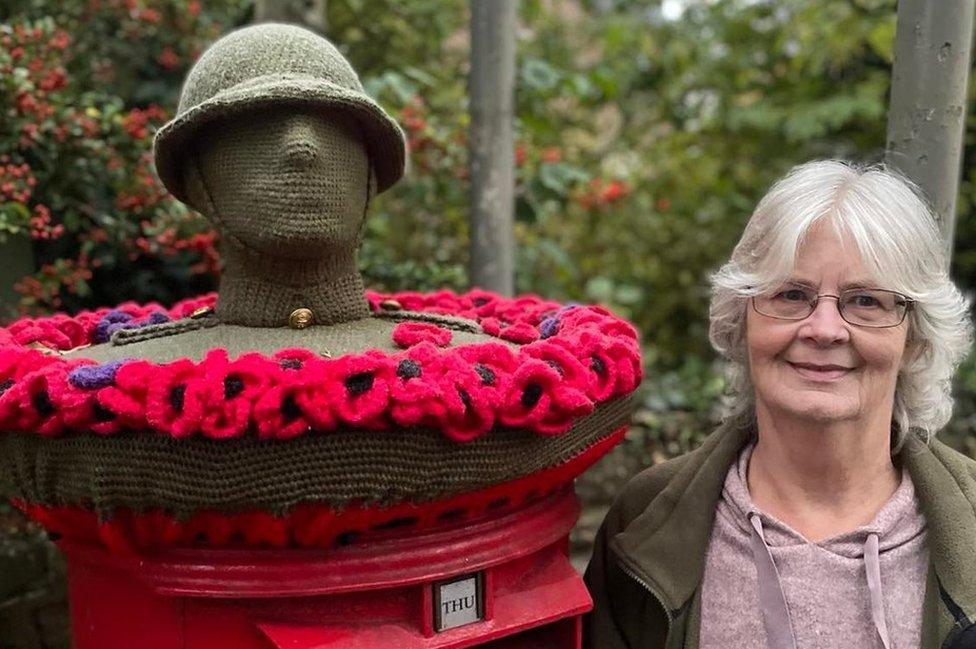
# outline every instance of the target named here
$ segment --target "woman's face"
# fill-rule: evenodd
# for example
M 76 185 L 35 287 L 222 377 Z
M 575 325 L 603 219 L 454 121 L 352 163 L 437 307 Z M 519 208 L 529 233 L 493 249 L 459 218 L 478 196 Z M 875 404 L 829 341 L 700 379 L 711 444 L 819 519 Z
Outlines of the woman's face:
M 905 349 L 908 322 L 889 328 L 870 328 L 852 325 L 841 318 L 835 299 L 822 298 L 811 315 L 800 321 L 781 320 L 762 315 L 749 306 L 747 318 L 747 343 L 751 374 L 756 394 L 757 413 L 801 419 L 822 425 L 845 420 L 872 422 L 890 420 L 897 376 Z M 887 288 L 867 273 L 852 242 L 843 243 L 830 225 L 821 221 L 811 229 L 798 251 L 792 281 L 816 288 L 819 294 L 837 295 L 848 286 Z

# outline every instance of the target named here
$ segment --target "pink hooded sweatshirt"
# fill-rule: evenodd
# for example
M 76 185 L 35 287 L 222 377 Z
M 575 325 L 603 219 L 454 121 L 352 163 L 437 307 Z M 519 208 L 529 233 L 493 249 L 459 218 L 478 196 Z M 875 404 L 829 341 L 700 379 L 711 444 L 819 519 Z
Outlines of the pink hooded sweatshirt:
M 817 542 L 810 542 L 792 528 L 756 508 L 748 491 L 746 476 L 752 446 L 748 446 L 729 470 L 718 506 L 706 558 L 702 591 L 700 643 L 701 649 L 788 649 L 841 648 L 915 649 L 919 646 L 923 600 L 928 566 L 925 520 L 919 509 L 912 482 L 904 470 L 899 487 L 869 525 Z

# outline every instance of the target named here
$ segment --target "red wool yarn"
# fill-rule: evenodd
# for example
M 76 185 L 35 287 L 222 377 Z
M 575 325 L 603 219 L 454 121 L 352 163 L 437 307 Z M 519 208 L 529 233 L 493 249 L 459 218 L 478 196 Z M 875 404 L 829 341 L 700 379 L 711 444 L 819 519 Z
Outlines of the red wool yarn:
M 402 322 L 395 326 L 392 333 L 392 340 L 398 347 L 407 348 L 422 342 L 429 342 L 439 347 L 445 347 L 449 345 L 453 336 L 450 330 L 432 323 L 422 322 Z
M 521 346 L 490 342 L 449 346 L 452 332 L 433 323 L 411 322 L 396 325 L 391 336 L 402 350 L 391 355 L 375 349 L 327 360 L 303 349 L 282 350 L 270 356 L 251 352 L 231 360 L 223 349 L 214 349 L 198 362 L 183 358 L 165 364 L 130 359 L 110 368 L 87 359 L 67 359 L 46 351 L 68 350 L 93 343 L 112 326 L 136 327 L 160 318 L 177 319 L 215 303 L 214 294 L 181 302 L 166 310 L 157 304 L 125 303 L 115 308 L 41 318 L 25 318 L 0 331 L 0 429 L 24 431 L 50 436 L 89 432 L 105 435 L 136 429 L 182 438 L 197 435 L 215 439 L 237 438 L 253 430 L 266 439 L 288 439 L 314 431 L 326 432 L 343 426 L 379 430 L 420 424 L 438 429 L 455 442 L 471 441 L 498 425 L 526 428 L 542 435 L 559 435 L 596 406 L 632 392 L 642 379 L 637 333 L 631 325 L 600 306 L 565 306 L 533 295 L 507 298 L 477 289 L 461 295 L 446 290 L 433 292 L 366 293 L 370 307 L 379 312 L 384 301 L 395 300 L 408 310 L 446 314 L 478 321 L 485 333 Z M 78 371 L 99 379 L 78 380 Z
M 467 443 L 502 427 L 515 427 L 544 436 L 560 435 L 595 408 L 633 392 L 641 380 L 640 348 L 635 328 L 600 306 L 564 305 L 532 295 L 508 298 L 477 289 L 459 295 L 450 291 L 382 293 L 367 291 L 367 302 L 376 313 L 387 300 L 395 300 L 406 310 L 450 315 L 478 322 L 491 341 L 451 346 L 452 331 L 432 323 L 408 322 L 396 324 L 391 335 L 399 350 L 390 354 L 376 349 L 327 359 L 305 348 L 284 349 L 272 354 L 248 353 L 232 359 L 224 349 L 213 349 L 198 361 L 183 358 L 161 364 L 139 359 L 100 364 L 88 359 L 62 357 L 58 352 L 107 341 L 115 330 L 186 317 L 201 307 L 213 307 L 217 296 L 207 295 L 166 307 L 125 303 L 115 308 L 41 318 L 24 318 L 0 330 L 0 431 L 19 431 L 54 437 L 83 434 L 114 435 L 120 432 L 229 440 L 255 434 L 262 439 L 283 441 L 311 433 L 325 434 L 338 429 L 383 430 L 415 426 L 437 430 L 454 443 Z M 120 553 L 169 546 L 329 547 L 356 539 L 464 522 L 510 509 L 564 486 L 617 443 L 627 430 L 624 426 L 556 466 L 499 485 L 426 503 L 354 503 L 337 512 L 324 503 L 304 502 L 279 515 L 257 509 L 230 513 L 202 510 L 182 519 L 164 511 L 139 512 L 122 507 L 103 518 L 83 504 L 62 506 L 25 502 L 15 503 L 50 531 L 102 544 Z

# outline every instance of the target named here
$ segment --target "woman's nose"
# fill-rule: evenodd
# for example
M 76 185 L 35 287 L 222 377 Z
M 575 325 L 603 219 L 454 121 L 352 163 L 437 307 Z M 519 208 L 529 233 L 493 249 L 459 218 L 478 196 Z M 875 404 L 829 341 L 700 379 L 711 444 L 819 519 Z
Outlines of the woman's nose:
M 803 323 L 800 333 L 822 345 L 848 340 L 850 336 L 850 326 L 840 315 L 838 298 L 830 296 L 821 296 L 813 312 Z

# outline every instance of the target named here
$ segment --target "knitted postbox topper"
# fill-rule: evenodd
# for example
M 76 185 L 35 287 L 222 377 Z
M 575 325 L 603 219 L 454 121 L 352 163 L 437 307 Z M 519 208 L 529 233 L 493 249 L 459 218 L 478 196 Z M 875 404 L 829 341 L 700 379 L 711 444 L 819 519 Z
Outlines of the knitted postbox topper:
M 155 151 L 159 175 L 172 193 L 206 215 L 221 232 L 224 264 L 219 293 L 165 307 L 129 303 L 76 315 L 21 320 L 0 331 L 0 471 L 19 506 L 55 533 L 104 543 L 117 550 L 179 545 L 328 547 L 367 537 L 458 524 L 515 507 L 564 486 L 621 439 L 630 412 L 629 397 L 640 381 L 639 345 L 634 327 L 600 307 L 561 304 L 533 296 L 504 298 L 486 291 L 382 294 L 365 291 L 357 267 L 357 253 L 369 198 L 394 183 L 404 172 L 404 142 L 398 126 L 363 92 L 355 73 L 330 42 L 298 27 L 267 24 L 236 31 L 214 44 L 193 67 L 184 86 L 177 115 L 157 136 Z

